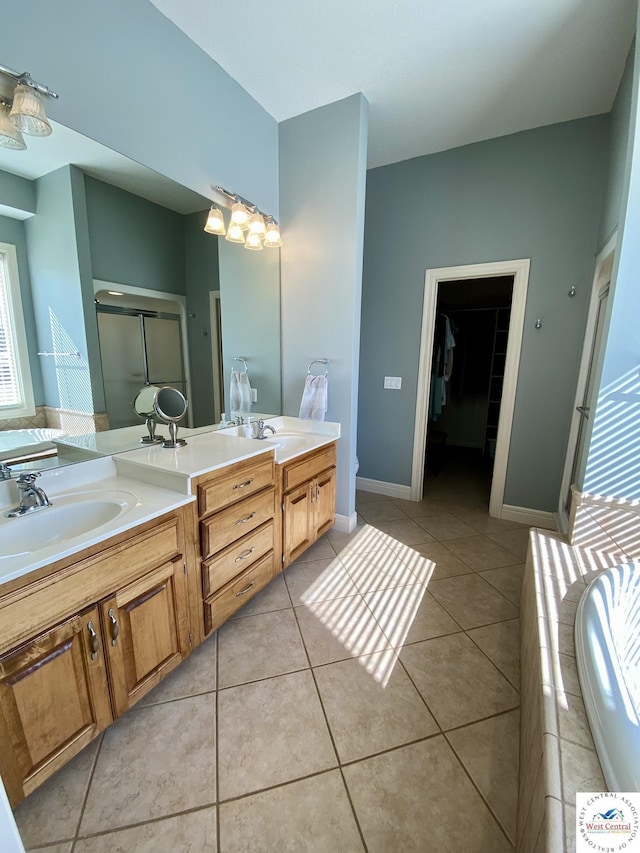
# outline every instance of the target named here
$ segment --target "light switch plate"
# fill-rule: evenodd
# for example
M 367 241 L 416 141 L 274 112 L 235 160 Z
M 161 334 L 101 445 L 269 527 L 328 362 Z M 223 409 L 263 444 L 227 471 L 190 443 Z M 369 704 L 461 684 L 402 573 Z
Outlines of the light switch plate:
M 399 390 L 401 389 L 402 379 L 401 377 L 384 376 L 384 389 Z
M 252 387 L 251 388 L 251 402 L 256 404 L 257 400 L 257 389 Z

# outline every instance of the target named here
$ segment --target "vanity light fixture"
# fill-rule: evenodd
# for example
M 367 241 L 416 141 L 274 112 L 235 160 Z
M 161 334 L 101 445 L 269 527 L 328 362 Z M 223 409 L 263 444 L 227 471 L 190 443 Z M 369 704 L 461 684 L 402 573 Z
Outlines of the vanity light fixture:
M 226 232 L 224 222 L 222 211 L 214 204 L 211 208 L 208 215 L 207 221 L 203 229 L 208 233 L 224 236 Z
M 215 190 L 230 200 L 231 214 L 229 227 L 226 233 L 222 210 L 214 203 L 210 209 L 204 229 L 208 233 L 224 236 L 229 242 L 242 243 L 248 250 L 260 251 L 263 247 L 278 248 L 283 245 L 277 222 L 273 217 L 260 211 L 256 205 L 244 198 L 228 191 L 220 186 L 216 186 Z
M 44 97 L 58 99 L 58 95 L 48 87 L 33 80 L 28 72 L 19 73 L 0 64 L 0 87 L 3 91 L 0 95 L 0 146 L 17 150 L 23 150 L 27 147 L 22 134 L 37 136 L 46 136 L 51 135 L 52 129 L 45 112 Z M 8 89 L 6 77 L 10 82 Z

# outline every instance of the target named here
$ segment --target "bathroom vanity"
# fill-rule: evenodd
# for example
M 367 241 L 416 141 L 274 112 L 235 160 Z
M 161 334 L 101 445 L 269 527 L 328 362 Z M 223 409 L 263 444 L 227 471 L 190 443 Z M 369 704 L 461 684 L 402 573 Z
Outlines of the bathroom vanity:
M 287 433 L 262 442 L 216 432 L 194 437 L 181 449 L 144 448 L 119 457 L 84 463 L 53 474 L 51 486 L 43 481 L 54 506 L 27 518 L 0 520 L 0 771 L 12 805 L 17 804 L 154 687 L 195 648 L 333 524 L 335 509 L 335 450 L 339 429 L 333 433 Z M 16 548 L 21 553 L 7 556 L 7 524 L 28 525 L 64 504 L 65 497 L 53 490 L 69 487 L 65 472 L 98 471 L 103 479 L 80 483 L 79 500 L 95 500 L 113 490 L 134 496 L 128 510 L 114 520 L 69 539 Z

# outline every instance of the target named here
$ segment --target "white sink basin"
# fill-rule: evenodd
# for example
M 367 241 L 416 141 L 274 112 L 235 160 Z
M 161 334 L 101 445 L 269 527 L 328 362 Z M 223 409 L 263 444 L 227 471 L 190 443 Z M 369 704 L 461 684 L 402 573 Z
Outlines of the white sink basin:
M 284 449 L 289 453 L 294 453 L 306 449 L 318 441 L 318 435 L 301 432 L 282 432 L 278 432 L 274 435 L 269 434 L 264 440 L 271 444 Z
M 80 492 L 52 498 L 52 506 L 38 510 L 20 517 L 10 518 L 2 517 L 0 525 L 0 559 L 27 554 L 57 543 L 61 544 L 73 538 L 95 530 L 123 515 L 137 504 L 136 495 L 123 491 L 101 492 Z

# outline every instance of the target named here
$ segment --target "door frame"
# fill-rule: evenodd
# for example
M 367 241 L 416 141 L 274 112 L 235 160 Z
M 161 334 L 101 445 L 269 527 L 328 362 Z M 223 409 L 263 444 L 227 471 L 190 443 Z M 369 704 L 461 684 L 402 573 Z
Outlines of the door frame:
M 414 434 L 411 488 L 411 500 L 418 501 L 422 500 L 430 389 L 430 378 L 436 314 L 438 287 L 440 282 L 462 279 L 491 278 L 501 276 L 513 276 L 513 288 L 503 388 L 500 411 L 489 510 L 491 516 L 500 518 L 503 512 L 505 484 L 523 332 L 530 265 L 530 259 L 525 259 L 429 269 L 425 271 L 425 279 Z
M 582 404 L 587 384 L 596 328 L 596 323 L 601 288 L 611 280 L 618 234 L 616 229 L 596 257 L 583 344 L 569 434 L 559 497 L 557 513 L 560 528 L 564 533 L 568 528 L 568 516 L 566 508 L 566 495 L 573 484 L 569 483 L 573 466 L 574 455 L 577 451 L 577 445 L 581 415 L 576 408 Z

